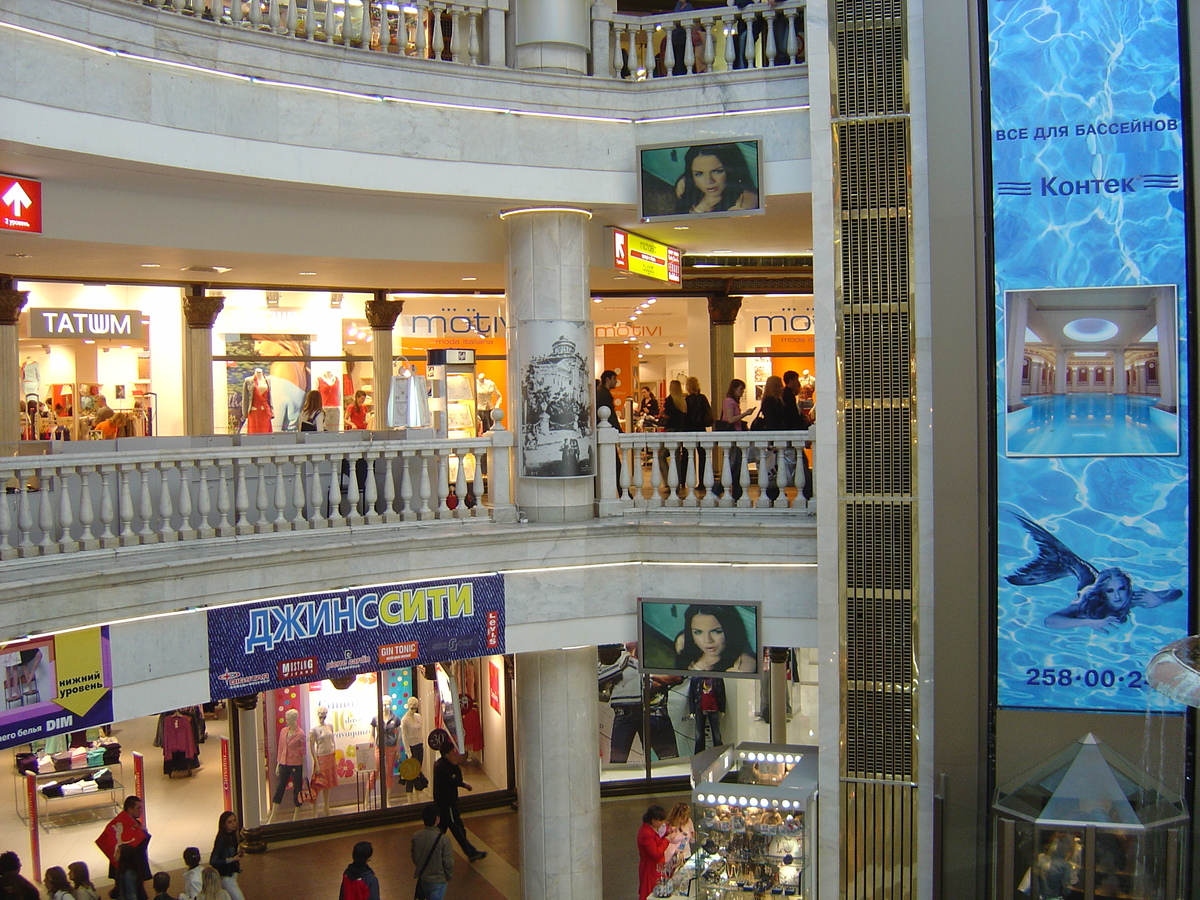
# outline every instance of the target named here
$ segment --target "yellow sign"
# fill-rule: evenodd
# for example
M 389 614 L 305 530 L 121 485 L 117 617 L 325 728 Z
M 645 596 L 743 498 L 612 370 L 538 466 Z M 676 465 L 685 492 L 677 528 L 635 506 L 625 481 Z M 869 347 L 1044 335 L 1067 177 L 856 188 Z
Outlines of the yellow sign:
M 617 228 L 611 228 L 613 240 L 614 267 L 659 281 L 675 284 L 681 284 L 681 250 Z
M 55 702 L 63 708 L 80 716 L 85 715 L 110 689 L 105 685 L 102 652 L 101 630 L 97 627 L 58 634 L 55 638 L 55 656 L 58 692 Z

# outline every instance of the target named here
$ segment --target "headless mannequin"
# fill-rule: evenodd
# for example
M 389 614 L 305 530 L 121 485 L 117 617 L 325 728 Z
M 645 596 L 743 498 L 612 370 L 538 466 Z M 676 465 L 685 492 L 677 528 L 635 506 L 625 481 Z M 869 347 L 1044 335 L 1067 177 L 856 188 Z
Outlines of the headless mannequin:
M 390 697 L 384 697 L 383 702 L 383 728 L 379 727 L 377 720 L 373 717 L 371 724 L 379 762 L 379 767 L 382 771 L 383 790 L 389 793 L 397 761 L 399 742 L 400 720 L 393 711 Z
M 283 798 L 284 792 L 290 780 L 292 784 L 295 807 L 293 814 L 294 820 L 299 810 L 300 804 L 296 795 L 303 777 L 303 736 L 299 726 L 299 712 L 294 709 L 288 709 L 285 714 L 285 724 L 279 733 L 276 747 L 277 757 L 277 782 L 267 823 L 269 825 Z
M 401 720 L 401 737 L 407 757 L 416 758 L 423 765 L 423 757 L 424 745 L 422 718 L 418 710 L 420 701 L 415 697 L 410 697 L 407 701 L 407 710 Z M 421 802 L 421 792 L 416 790 L 412 781 L 407 781 L 406 786 L 406 791 L 408 795 L 408 802 Z
M 318 722 L 309 732 L 309 747 L 313 762 L 313 774 L 320 773 L 324 778 L 324 785 L 320 788 L 314 803 L 314 809 L 318 800 L 322 802 L 325 816 L 329 815 L 329 792 L 336 783 L 334 729 L 326 723 L 328 712 L 327 707 L 321 706 L 316 711 Z
M 273 412 L 270 382 L 262 368 L 255 368 L 254 373 L 243 382 L 243 413 L 246 417 L 246 433 L 268 433 L 272 431 Z

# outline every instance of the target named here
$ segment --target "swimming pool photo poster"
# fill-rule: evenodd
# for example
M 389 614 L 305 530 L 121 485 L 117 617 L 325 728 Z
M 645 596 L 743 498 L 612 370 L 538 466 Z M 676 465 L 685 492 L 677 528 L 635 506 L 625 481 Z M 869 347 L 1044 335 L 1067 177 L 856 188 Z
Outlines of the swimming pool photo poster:
M 1157 649 L 1188 634 L 1189 518 L 1187 268 L 1183 115 L 1178 0 L 985 0 L 988 20 L 989 127 L 994 295 L 996 450 L 996 694 L 999 707 L 1123 712 L 1182 711 L 1182 707 L 1148 687 L 1144 669 Z

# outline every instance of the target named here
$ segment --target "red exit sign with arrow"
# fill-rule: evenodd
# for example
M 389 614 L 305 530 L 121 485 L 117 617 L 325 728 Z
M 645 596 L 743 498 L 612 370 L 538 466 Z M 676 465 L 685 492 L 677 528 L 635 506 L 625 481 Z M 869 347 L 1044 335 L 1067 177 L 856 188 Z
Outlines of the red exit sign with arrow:
M 42 228 L 41 182 L 35 180 L 18 178 L 13 176 L 0 175 L 0 230 L 9 230 L 41 234 Z

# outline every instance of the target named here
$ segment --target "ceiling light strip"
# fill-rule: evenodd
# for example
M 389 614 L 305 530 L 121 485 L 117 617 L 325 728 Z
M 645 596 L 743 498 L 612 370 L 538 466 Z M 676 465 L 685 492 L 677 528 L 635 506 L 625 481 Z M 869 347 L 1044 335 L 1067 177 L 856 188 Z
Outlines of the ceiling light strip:
M 260 76 L 235 73 L 208 67 L 145 56 L 127 51 L 98 46 L 50 34 L 9 22 L 0 22 L 0 28 L 64 44 L 81 49 L 127 60 L 238 80 L 261 85 L 375 102 L 391 102 L 430 108 L 488 113 L 554 120 L 595 122 L 605 124 L 645 124 L 809 110 L 809 104 L 680 114 L 667 116 L 627 117 L 564 113 L 462 104 L 344 90 L 284 81 Z

